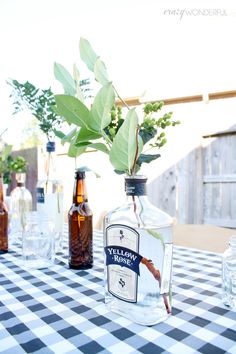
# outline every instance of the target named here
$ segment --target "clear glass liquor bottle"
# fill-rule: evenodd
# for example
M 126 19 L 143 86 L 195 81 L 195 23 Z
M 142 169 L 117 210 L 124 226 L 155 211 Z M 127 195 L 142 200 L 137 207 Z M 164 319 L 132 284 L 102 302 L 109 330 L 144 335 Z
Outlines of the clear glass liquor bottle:
M 29 190 L 25 187 L 26 173 L 16 173 L 15 177 L 17 182 L 17 186 L 13 190 L 10 195 L 10 212 L 11 216 L 10 221 L 10 234 L 9 238 L 12 243 L 22 243 L 22 233 L 25 226 L 26 220 L 26 216 L 28 212 L 32 211 L 32 196 Z
M 137 323 L 144 325 L 152 325 L 162 321 L 170 315 L 171 311 L 171 283 L 172 261 L 172 218 L 167 214 L 158 209 L 148 201 L 146 194 L 146 184 L 147 178 L 141 176 L 125 177 L 125 183 L 127 199 L 125 204 L 108 213 L 104 219 L 105 275 L 105 302 L 109 309 L 122 315 Z
M 3 178 L 1 174 L 0 175 L 0 254 L 8 252 L 8 211 L 6 205 L 4 201 L 3 192 Z
M 229 248 L 223 253 L 222 260 L 222 297 L 223 303 L 227 306 L 231 308 L 235 308 L 236 310 L 236 236 L 234 235 L 235 236 L 231 236 L 229 243 Z
M 46 150 L 47 154 L 45 164 L 45 168 L 44 175 L 43 179 L 39 180 L 37 184 L 37 210 L 43 214 L 47 215 L 48 218 L 53 222 L 55 230 L 55 251 L 60 252 L 62 244 L 63 228 L 64 219 L 63 208 L 63 186 L 61 181 L 57 178 L 56 173 L 56 169 L 55 142 L 49 141 L 46 146 Z
M 69 242 L 69 267 L 73 269 L 90 269 L 93 265 L 93 235 L 92 216 L 92 212 L 89 206 L 88 201 L 85 178 L 85 172 L 83 171 L 77 170 L 75 174 L 75 178 L 73 196 L 73 202 L 68 214 Z

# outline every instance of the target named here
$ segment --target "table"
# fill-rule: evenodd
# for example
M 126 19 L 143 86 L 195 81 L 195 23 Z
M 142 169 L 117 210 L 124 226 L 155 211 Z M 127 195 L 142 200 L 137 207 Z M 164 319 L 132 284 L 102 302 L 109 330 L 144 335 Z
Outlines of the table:
M 67 265 L 67 250 L 57 256 L 55 265 L 49 269 L 39 270 L 26 270 L 21 265 L 20 249 L 14 248 L 7 254 L 0 256 L 0 352 L 12 354 L 25 353 L 84 353 L 88 354 L 103 353 L 115 353 L 119 354 L 138 353 L 152 354 L 165 353 L 187 354 L 194 353 L 218 354 L 225 353 L 236 354 L 236 311 L 229 310 L 222 304 L 220 294 L 220 279 L 221 261 L 219 254 L 181 247 L 174 246 L 173 275 L 173 315 L 164 322 L 151 327 L 147 327 L 135 324 L 126 319 L 108 311 L 104 305 L 103 290 L 103 273 L 102 232 L 94 232 L 94 268 L 87 271 L 70 270 Z

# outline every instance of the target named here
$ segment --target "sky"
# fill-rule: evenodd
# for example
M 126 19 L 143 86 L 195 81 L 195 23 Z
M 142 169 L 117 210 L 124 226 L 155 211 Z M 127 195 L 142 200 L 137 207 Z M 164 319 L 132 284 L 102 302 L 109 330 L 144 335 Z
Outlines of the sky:
M 1 45 L 0 66 L 0 83 L 1 107 L 0 130 L 8 128 L 8 139 L 16 134 L 16 127 L 21 128 L 26 114 L 12 118 L 12 106 L 9 96 L 9 87 L 5 84 L 8 78 L 16 79 L 22 82 L 27 80 L 42 88 L 51 86 L 56 93 L 62 90 L 53 76 L 53 65 L 55 61 L 64 65 L 68 70 L 72 70 L 73 63 L 77 63 L 82 75 L 86 77 L 88 73 L 79 58 L 78 44 L 81 36 L 87 38 L 106 64 L 110 77 L 122 97 L 141 96 L 145 99 L 154 99 L 167 98 L 235 89 L 236 77 L 235 63 L 236 59 L 235 43 L 236 23 L 236 6 L 230 1 L 217 1 L 189 0 L 189 2 L 148 0 L 8 0 L 0 0 L 0 41 Z

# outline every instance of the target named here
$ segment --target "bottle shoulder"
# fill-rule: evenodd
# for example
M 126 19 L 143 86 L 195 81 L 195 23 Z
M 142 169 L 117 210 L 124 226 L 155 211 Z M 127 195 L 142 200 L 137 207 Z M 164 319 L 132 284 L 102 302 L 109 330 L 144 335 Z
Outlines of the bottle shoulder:
M 75 213 L 78 213 L 83 216 L 92 216 L 92 210 L 91 210 L 89 205 L 88 202 L 84 202 L 77 204 L 73 203 L 70 208 L 68 214 L 71 215 Z
M 229 248 L 225 250 L 222 256 L 223 260 L 227 261 L 228 260 L 233 260 L 235 259 L 236 261 L 236 249 L 234 248 L 229 247 Z
M 121 223 L 126 224 L 132 226 L 144 227 L 145 228 L 154 227 L 158 228 L 159 227 L 169 226 L 172 225 L 173 221 L 172 217 L 166 213 L 159 209 L 148 201 L 147 197 L 136 197 L 135 200 L 128 200 L 121 206 L 114 209 L 107 213 L 105 217 L 105 224 L 116 223 Z
M 16 198 L 23 199 L 32 199 L 32 195 L 30 191 L 25 187 L 16 187 L 11 193 L 11 199 L 18 199 Z

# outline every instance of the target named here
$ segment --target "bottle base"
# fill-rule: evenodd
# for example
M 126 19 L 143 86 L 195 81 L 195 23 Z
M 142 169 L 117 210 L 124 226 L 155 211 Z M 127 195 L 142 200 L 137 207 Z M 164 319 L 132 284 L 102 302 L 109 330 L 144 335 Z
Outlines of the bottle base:
M 118 314 L 126 318 L 135 323 L 146 326 L 152 326 L 161 322 L 167 319 L 171 314 L 171 313 L 168 314 L 163 308 L 161 304 L 158 306 L 144 306 L 137 304 L 139 303 L 134 304 L 122 301 L 114 297 L 108 299 L 104 300 L 106 305 L 109 310 Z
M 81 270 L 82 270 L 90 269 L 94 266 L 90 264 L 91 265 L 74 265 L 69 263 L 69 267 L 70 269 Z
M 8 250 L 0 250 L 0 254 L 3 254 L 8 253 Z

